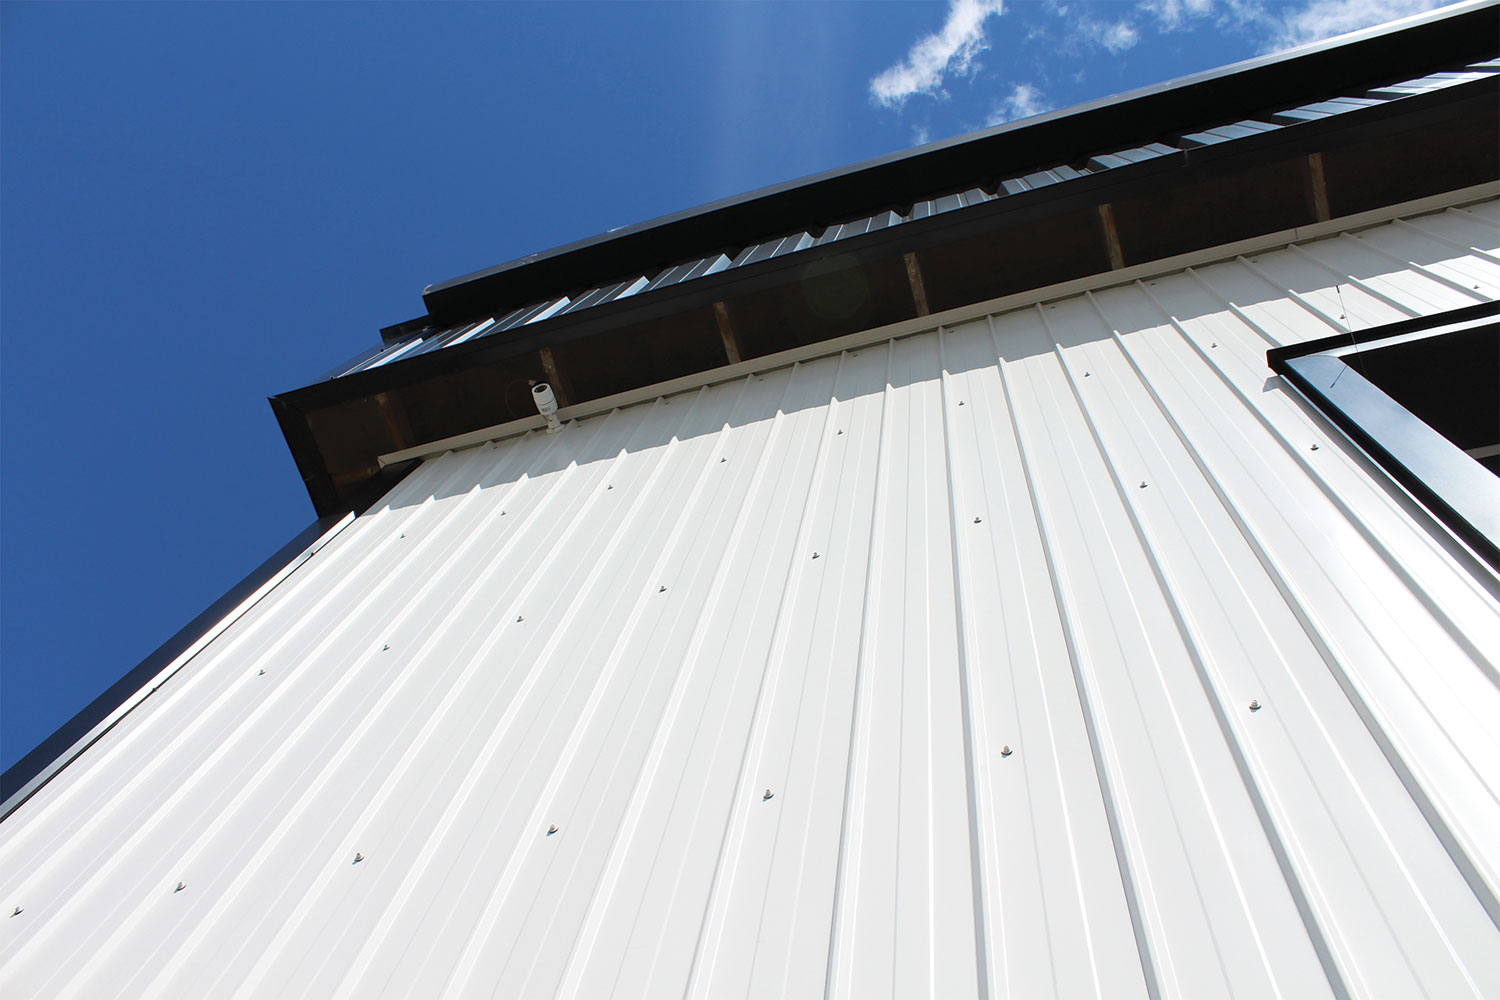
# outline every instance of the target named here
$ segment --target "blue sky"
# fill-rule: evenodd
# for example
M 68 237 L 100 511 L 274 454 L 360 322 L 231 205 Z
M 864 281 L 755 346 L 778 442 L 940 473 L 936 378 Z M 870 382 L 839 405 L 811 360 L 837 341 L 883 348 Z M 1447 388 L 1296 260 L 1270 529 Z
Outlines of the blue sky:
M 952 3 L 570 4 L 0 4 L 0 764 L 10 765 L 312 520 L 312 509 L 266 402 L 377 341 L 379 327 L 420 315 L 424 285 L 586 236 L 757 187 L 1175 77 L 1428 9 L 1426 0 L 1169 0 L 1037 3 L 961 0 Z

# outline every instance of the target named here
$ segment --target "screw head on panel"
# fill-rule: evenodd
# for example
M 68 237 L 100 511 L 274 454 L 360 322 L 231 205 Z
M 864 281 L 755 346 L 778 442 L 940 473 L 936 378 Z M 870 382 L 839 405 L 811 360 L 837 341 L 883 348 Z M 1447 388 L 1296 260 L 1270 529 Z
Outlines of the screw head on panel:
M 763 801 L 767 801 L 773 798 L 773 793 L 771 789 L 768 788 L 764 790 L 762 798 Z
M 1258 700 L 1252 700 L 1248 707 L 1251 712 L 1258 712 L 1262 707 Z
M 977 516 L 973 518 L 973 523 L 978 524 L 982 522 L 982 518 Z
M 964 406 L 965 402 L 963 400 L 959 400 L 957 405 L 960 406 Z
M 405 538 L 406 536 L 404 532 L 400 533 L 399 537 L 401 538 Z
M 1087 371 L 1084 374 L 1084 378 L 1091 377 L 1091 372 Z
M 22 908 L 20 906 L 16 906 L 13 911 L 11 915 L 13 917 L 19 915 L 23 912 Z
M 352 864 L 358 864 L 364 860 L 364 856 L 360 852 L 356 852 Z
M 1217 347 L 1217 343 L 1215 342 L 1211 342 L 1211 348 L 1215 348 Z
M 838 435 L 842 435 L 844 434 L 844 430 L 840 428 L 837 432 Z
M 1013 751 L 1008 745 L 1003 745 L 1001 752 L 1001 757 L 1007 757 L 1012 755 Z
M 265 674 L 265 670 L 263 668 L 258 670 L 258 676 L 262 676 Z
M 183 891 L 186 887 L 184 882 L 179 881 L 173 891 L 175 893 Z
M 607 486 L 607 490 L 612 490 L 614 485 L 610 484 L 608 485 Z
M 721 457 L 720 459 L 720 463 L 724 463 L 728 461 L 726 457 Z
M 515 620 L 518 623 L 523 621 L 524 620 L 523 616 L 518 614 Z
M 553 834 L 557 833 L 559 828 L 554 824 L 549 826 L 547 833 L 548 836 L 555 835 Z
M 660 585 L 659 588 L 658 592 L 661 593 L 661 592 L 665 592 L 667 588 L 666 589 L 665 585 Z
M 812 555 L 812 559 L 816 560 L 816 559 L 820 558 L 820 553 L 816 552 L 815 551 Z
M 383 644 L 382 647 L 382 651 L 388 651 L 390 648 L 389 644 Z
M 1319 445 L 1315 443 L 1310 445 L 1310 450 L 1315 451 L 1319 450 Z
M 1142 489 L 1147 488 L 1147 482 L 1142 480 L 1138 487 Z

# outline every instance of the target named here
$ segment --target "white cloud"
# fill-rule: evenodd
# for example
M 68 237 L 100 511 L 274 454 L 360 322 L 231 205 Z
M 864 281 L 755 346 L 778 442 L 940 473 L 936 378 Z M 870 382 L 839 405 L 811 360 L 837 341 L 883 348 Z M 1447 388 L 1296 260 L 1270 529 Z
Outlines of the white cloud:
M 975 58 L 984 48 L 984 26 L 989 17 L 1002 13 L 1003 0 L 951 0 L 946 21 L 939 32 L 921 38 L 913 45 L 904 61 L 888 68 L 870 81 L 871 97 L 883 107 L 898 107 L 915 94 L 939 95 L 945 75 L 969 72 Z
M 1133 47 L 1139 40 L 1139 34 L 1136 28 L 1127 21 L 1105 22 L 1086 20 L 1079 23 L 1078 28 L 1083 37 L 1089 41 L 1104 48 L 1112 53 L 1118 53 Z
M 1269 48 L 1274 50 L 1317 41 L 1427 11 L 1442 6 L 1445 0 L 1312 0 L 1301 8 L 1287 12 L 1280 18 L 1276 32 L 1270 40 Z
M 1141 0 L 1138 7 L 1155 18 L 1161 31 L 1171 31 L 1180 28 L 1187 22 L 1210 13 L 1213 7 L 1213 0 Z
M 1016 85 L 1008 96 L 996 104 L 987 120 L 987 125 L 993 126 L 1043 113 L 1053 109 L 1040 89 L 1032 84 L 1022 83 Z

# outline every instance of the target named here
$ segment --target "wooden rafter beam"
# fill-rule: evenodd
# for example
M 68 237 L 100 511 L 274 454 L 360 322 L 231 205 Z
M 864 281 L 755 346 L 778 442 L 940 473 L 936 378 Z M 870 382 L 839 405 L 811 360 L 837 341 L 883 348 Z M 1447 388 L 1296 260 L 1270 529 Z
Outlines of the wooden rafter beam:
M 1112 203 L 1106 202 L 1098 205 L 1097 210 L 1111 270 L 1117 270 L 1123 268 L 1125 263 Z
M 732 364 L 738 363 L 743 360 L 743 354 L 730 317 L 727 304 L 723 301 L 715 301 L 713 306 L 719 332 L 728 362 Z
M 919 316 L 928 315 L 931 311 L 919 262 L 914 252 L 906 252 L 904 256 L 906 271 L 916 311 Z
M 1306 159 L 1307 170 L 1306 171 L 1309 207 L 1317 221 L 1328 221 L 1331 217 L 1324 168 L 1323 155 L 1321 151 L 1309 154 Z
M 552 389 L 560 407 L 567 406 L 573 402 L 573 394 L 569 383 L 558 367 L 552 349 L 548 347 L 541 347 L 538 352 L 542 366 L 548 382 Z

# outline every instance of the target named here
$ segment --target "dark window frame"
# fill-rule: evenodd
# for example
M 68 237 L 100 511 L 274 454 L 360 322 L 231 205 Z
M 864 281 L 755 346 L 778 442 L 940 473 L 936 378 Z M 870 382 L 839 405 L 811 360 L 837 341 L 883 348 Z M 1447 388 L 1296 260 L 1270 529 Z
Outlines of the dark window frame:
M 1267 364 L 1496 572 L 1500 572 L 1500 479 L 1361 374 L 1357 354 L 1401 342 L 1497 325 L 1500 302 L 1493 302 L 1270 350 L 1267 354 Z

